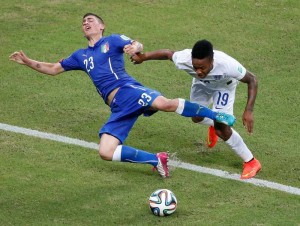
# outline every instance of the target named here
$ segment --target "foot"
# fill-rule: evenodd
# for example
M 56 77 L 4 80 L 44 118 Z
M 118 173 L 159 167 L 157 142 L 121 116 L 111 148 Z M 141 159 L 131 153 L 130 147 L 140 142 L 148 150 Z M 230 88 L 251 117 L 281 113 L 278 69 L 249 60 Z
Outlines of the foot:
M 215 130 L 213 126 L 210 126 L 208 129 L 207 139 L 206 141 L 207 145 L 209 148 L 213 148 L 216 144 L 218 140 L 218 136 L 216 135 Z
M 229 126 L 233 126 L 236 120 L 236 118 L 232 115 L 221 112 L 218 112 L 215 119 L 216 121 L 227 125 Z
M 168 153 L 166 152 L 159 152 L 161 153 L 157 153 L 158 163 L 156 167 L 154 167 L 163 178 L 169 177 L 168 158 L 169 160 Z
M 251 162 L 244 163 L 243 167 L 243 171 L 241 177 L 241 179 L 249 179 L 253 177 L 261 170 L 261 166 L 260 162 L 256 159 L 255 158 L 250 161 Z

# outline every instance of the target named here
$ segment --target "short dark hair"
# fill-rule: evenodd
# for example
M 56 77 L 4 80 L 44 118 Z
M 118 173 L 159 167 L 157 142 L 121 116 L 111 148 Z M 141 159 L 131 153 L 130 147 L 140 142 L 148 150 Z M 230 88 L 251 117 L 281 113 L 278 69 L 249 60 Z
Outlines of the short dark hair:
M 204 59 L 204 58 L 208 57 L 212 59 L 213 57 L 213 47 L 212 43 L 204 39 L 203 40 L 197 41 L 193 47 L 192 52 L 192 58 L 200 59 Z
M 103 19 L 99 16 L 93 13 L 86 13 L 83 17 L 83 19 L 88 16 L 95 16 L 98 20 L 99 18 L 99 20 L 103 25 L 104 23 Z

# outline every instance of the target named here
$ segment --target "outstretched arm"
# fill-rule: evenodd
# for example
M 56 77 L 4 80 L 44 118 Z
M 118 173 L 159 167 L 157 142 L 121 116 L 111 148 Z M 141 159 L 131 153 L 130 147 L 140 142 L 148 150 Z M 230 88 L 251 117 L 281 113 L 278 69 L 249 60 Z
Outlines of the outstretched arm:
M 161 50 L 151 51 L 153 52 L 138 53 L 131 56 L 131 61 L 135 64 L 140 64 L 144 61 L 151 60 L 172 60 L 172 57 L 174 53 L 174 51 L 167 49 L 159 49 Z
M 248 97 L 245 109 L 243 115 L 243 124 L 247 130 L 249 134 L 253 133 L 253 129 L 254 121 L 253 113 L 254 105 L 256 98 L 258 86 L 258 83 L 256 77 L 251 72 L 247 71 L 246 74 L 240 81 L 244 83 L 247 83 L 248 87 Z
M 64 70 L 60 63 L 54 63 L 40 62 L 29 58 L 22 52 L 24 51 L 17 51 L 19 52 L 14 52 L 14 53 L 10 55 L 9 59 L 18 63 L 22 65 L 25 65 L 41 73 L 47 74 L 50 75 L 56 75 L 60 73 L 64 72 Z

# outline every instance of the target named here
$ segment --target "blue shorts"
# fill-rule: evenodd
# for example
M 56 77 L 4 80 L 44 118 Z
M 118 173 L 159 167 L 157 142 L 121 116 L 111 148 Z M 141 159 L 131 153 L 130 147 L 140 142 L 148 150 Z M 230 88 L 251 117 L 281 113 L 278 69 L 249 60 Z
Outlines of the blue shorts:
M 147 87 L 135 85 L 125 85 L 118 90 L 115 96 L 110 105 L 111 110 L 111 114 L 108 120 L 104 125 L 99 132 L 100 138 L 103 133 L 109 134 L 120 140 L 121 143 L 123 143 L 127 137 L 138 117 L 142 114 L 145 116 L 150 116 L 158 111 L 149 110 L 149 108 L 157 97 L 162 95 L 158 91 L 147 88 Z

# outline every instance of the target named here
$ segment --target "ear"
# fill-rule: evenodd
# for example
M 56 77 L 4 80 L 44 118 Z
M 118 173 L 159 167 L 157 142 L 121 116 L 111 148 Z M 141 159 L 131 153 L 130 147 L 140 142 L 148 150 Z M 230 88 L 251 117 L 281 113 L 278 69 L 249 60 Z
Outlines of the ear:
M 104 24 L 100 24 L 100 30 L 104 30 L 105 29 L 105 25 Z

